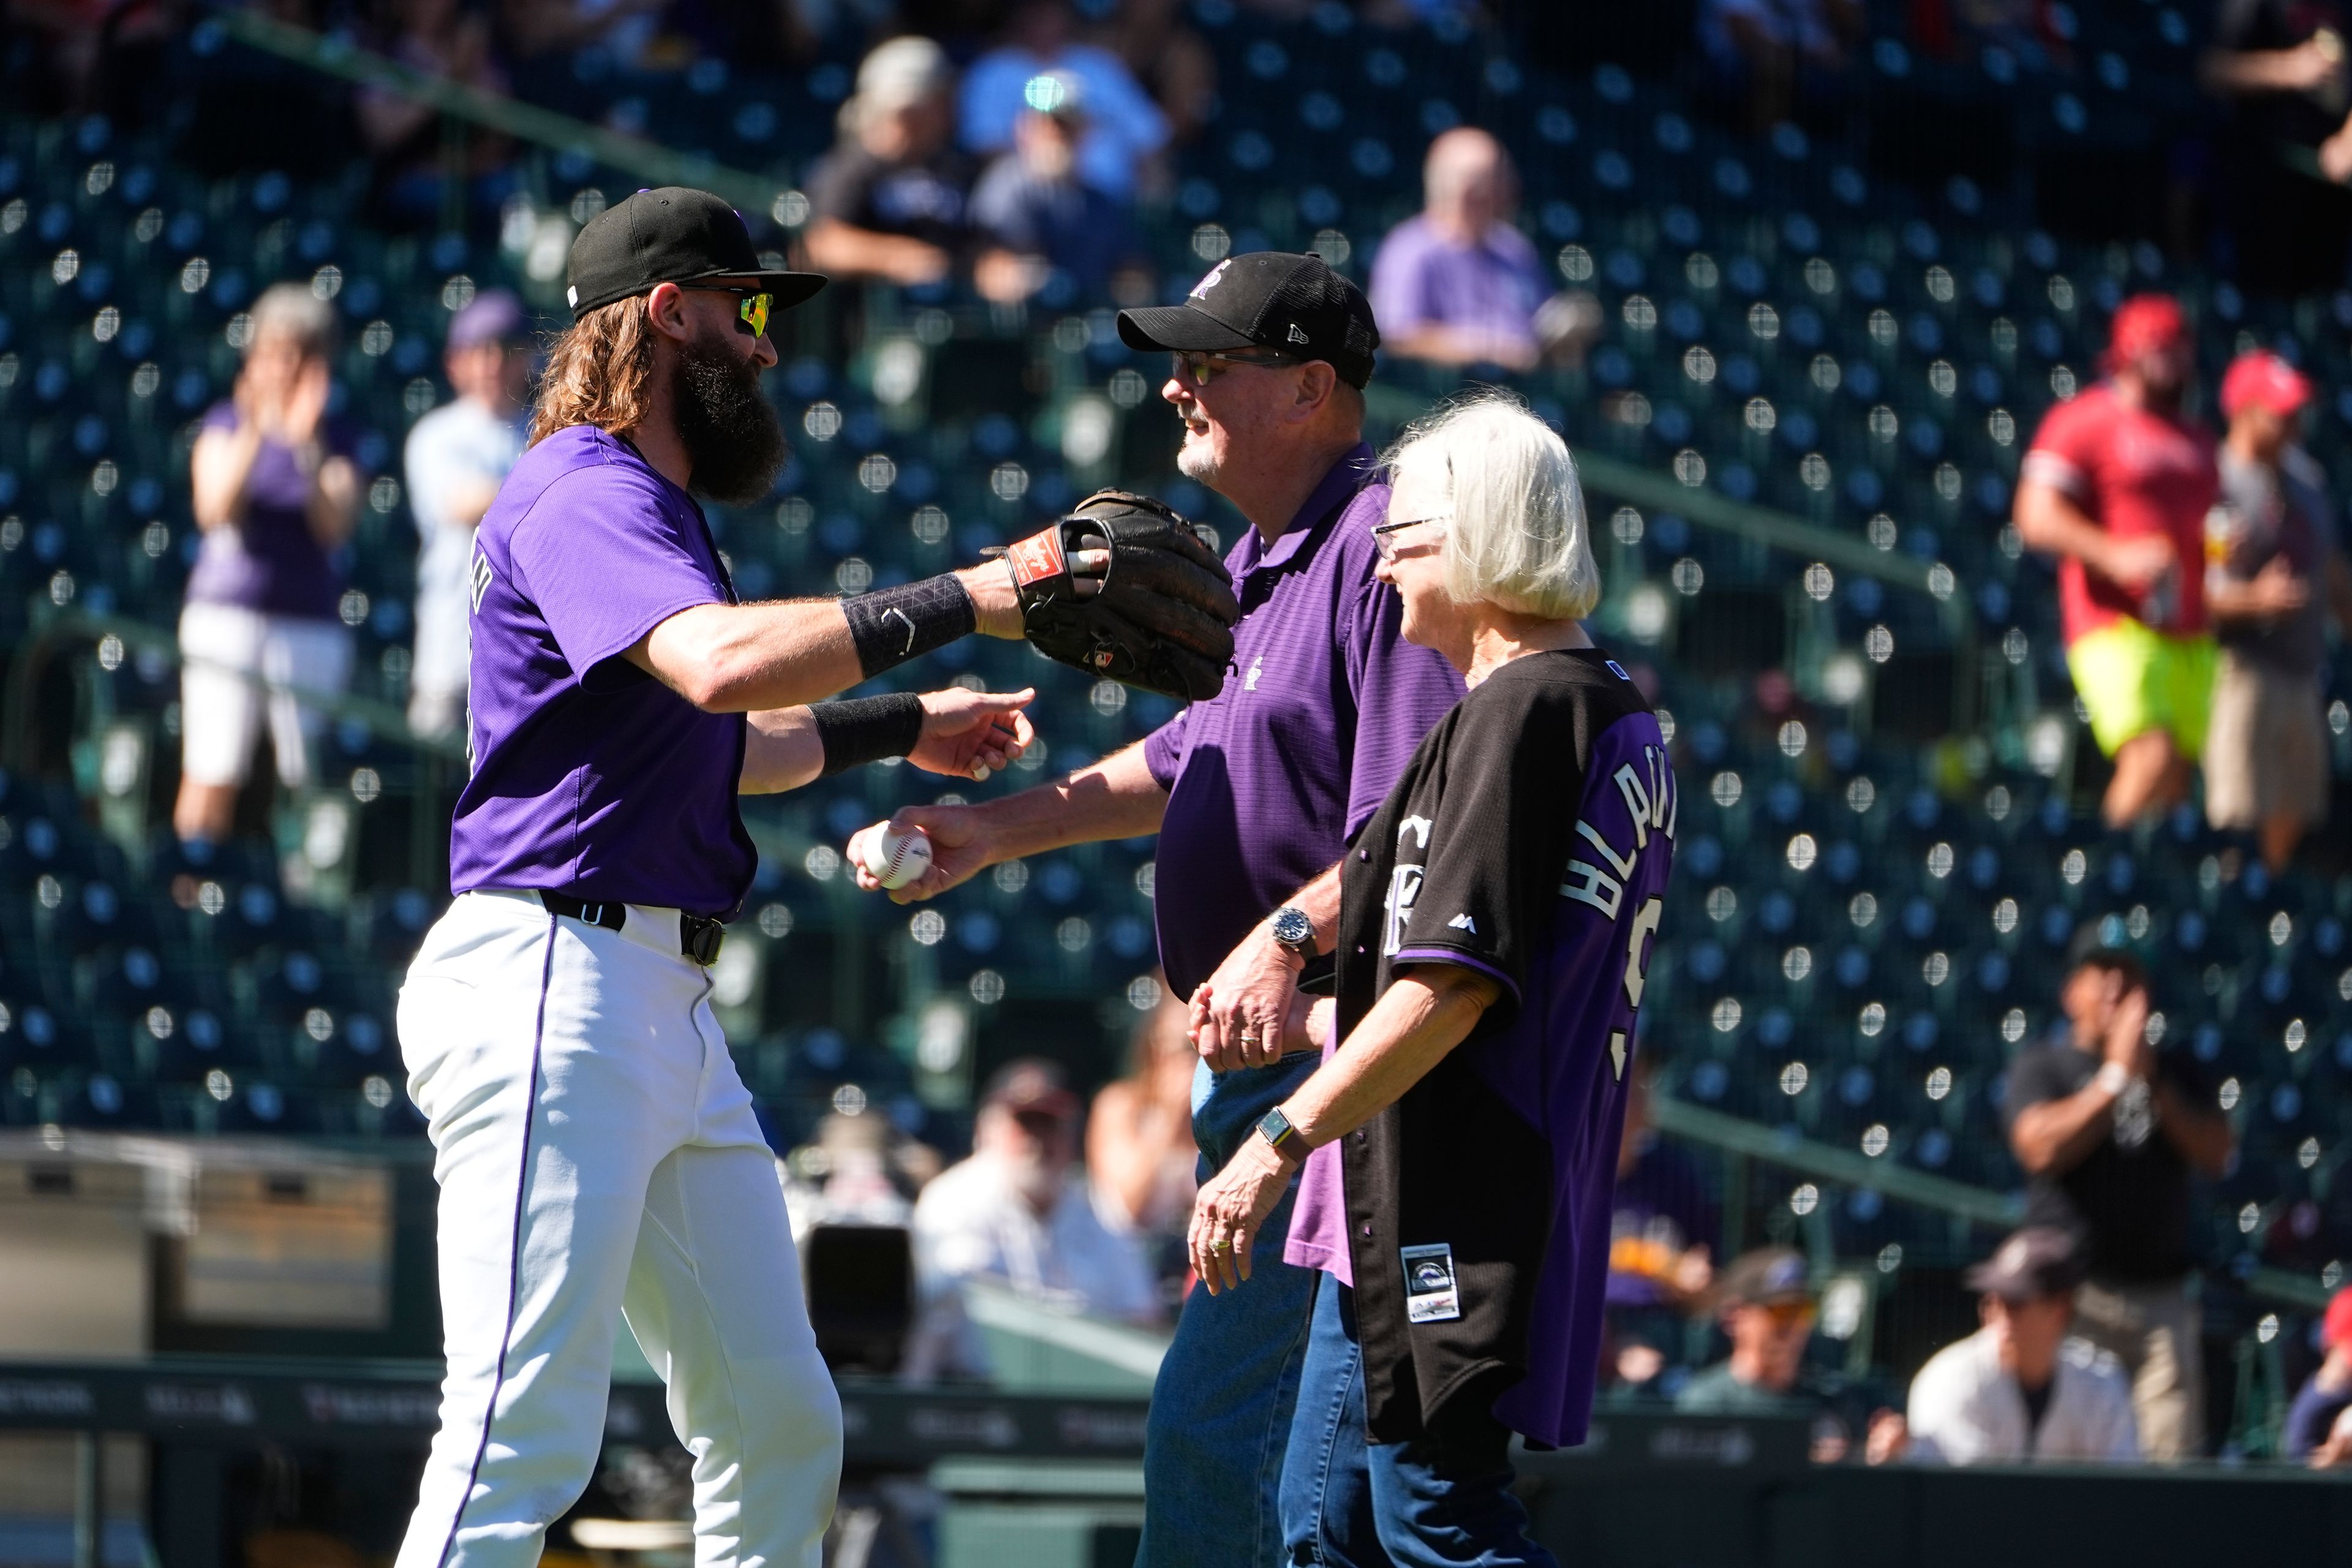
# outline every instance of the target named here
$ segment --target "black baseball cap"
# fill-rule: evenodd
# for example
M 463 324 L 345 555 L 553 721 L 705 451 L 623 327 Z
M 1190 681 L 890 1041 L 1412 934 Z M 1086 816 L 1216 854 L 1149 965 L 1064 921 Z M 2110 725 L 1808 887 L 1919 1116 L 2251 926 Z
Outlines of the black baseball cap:
M 1790 1248 L 1768 1247 L 1742 1254 L 1724 1270 L 1717 1290 L 1718 1303 L 1725 1308 L 1746 1305 L 1770 1306 L 1812 1301 L 1814 1296 L 1810 1280 L 1810 1268 L 1804 1256 Z
M 2088 965 L 2116 971 L 2123 976 L 2126 986 L 2146 984 L 2148 979 L 2146 966 L 2138 955 L 2121 943 L 2124 934 L 2120 919 L 2111 916 L 2084 921 L 2076 930 L 2066 950 L 2064 972 L 2069 975 Z
M 2011 1234 L 1990 1258 L 1969 1268 L 1963 1277 L 1966 1287 L 1982 1295 L 1990 1295 L 2011 1302 L 2022 1302 L 2071 1293 L 2084 1277 L 2083 1260 L 2074 1237 L 2061 1228 L 2032 1226 Z
M 575 320 L 602 306 L 648 291 L 659 283 L 740 279 L 773 293 L 775 310 L 788 309 L 814 296 L 828 280 L 822 275 L 763 268 L 742 217 L 719 195 L 691 187 L 668 186 L 638 191 L 589 221 L 576 237 L 569 253 L 567 301 Z
M 1180 305 L 1126 310 L 1118 317 L 1120 337 L 1130 348 L 1219 353 L 1256 346 L 1331 363 L 1343 380 L 1360 390 L 1370 380 L 1380 336 L 1370 303 L 1361 290 L 1312 253 L 1259 252 L 1230 257 L 1217 263 Z

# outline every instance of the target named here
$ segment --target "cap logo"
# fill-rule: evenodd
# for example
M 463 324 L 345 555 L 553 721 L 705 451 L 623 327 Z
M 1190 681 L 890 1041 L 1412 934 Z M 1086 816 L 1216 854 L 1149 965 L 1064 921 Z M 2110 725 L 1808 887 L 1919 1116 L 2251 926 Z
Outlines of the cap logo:
M 1301 345 L 1308 345 L 1310 341 L 1307 335 L 1297 323 L 1294 321 L 1288 325 L 1286 337 L 1288 342 Z
M 1996 1258 L 1996 1267 L 2000 1272 L 2013 1273 L 2022 1270 L 2027 1265 L 2029 1258 L 2028 1245 L 2022 1237 L 2012 1237 L 2000 1250 Z
M 579 296 L 579 290 L 576 285 L 567 287 L 567 305 L 573 308 L 577 307 Z
M 1190 298 L 1202 298 L 1220 281 L 1231 264 L 1231 258 L 1218 262 L 1212 269 L 1190 292 Z

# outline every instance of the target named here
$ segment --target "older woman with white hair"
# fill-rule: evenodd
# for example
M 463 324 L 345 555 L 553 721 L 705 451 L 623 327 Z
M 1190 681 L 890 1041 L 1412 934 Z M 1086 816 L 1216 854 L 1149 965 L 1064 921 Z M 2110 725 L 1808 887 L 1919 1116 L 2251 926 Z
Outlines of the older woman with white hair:
M 1304 1166 L 1286 1258 L 1322 1273 L 1283 1479 L 1283 1523 L 1293 1561 L 1412 1565 L 1551 1563 L 1509 1490 L 1510 1433 L 1552 1447 L 1582 1441 L 1595 1387 L 1614 1175 L 1638 1007 L 1671 862 L 1677 794 L 1656 716 L 1623 669 L 1579 625 L 1601 594 L 1574 462 L 1560 438 L 1515 401 L 1486 395 L 1445 408 L 1409 433 L 1389 458 L 1394 482 L 1377 574 L 1402 596 L 1404 637 L 1443 653 L 1465 677 L 1470 692 L 1424 739 L 1392 793 L 1349 847 L 1337 928 L 1318 937 L 1338 953 L 1338 995 L 1294 1022 L 1324 1040 L 1324 1065 L 1272 1113 L 1197 1200 L 1189 1241 L 1212 1291 L 1243 1286 L 1253 1234 Z
M 173 821 L 182 839 L 212 842 L 226 837 L 258 733 L 267 721 L 280 781 L 294 789 L 310 779 L 308 740 L 320 721 L 315 710 L 298 704 L 292 688 L 339 693 L 349 678 L 351 638 L 339 616 L 343 583 L 332 558 L 352 532 L 361 485 L 353 433 L 328 412 L 336 322 L 332 308 L 308 285 L 280 282 L 263 291 L 247 318 L 245 361 L 232 395 L 207 412 L 191 454 L 192 512 L 203 538 L 187 584 L 179 632 L 184 660 L 182 709 L 183 774 Z M 251 682 L 257 674 L 271 685 L 266 695 Z

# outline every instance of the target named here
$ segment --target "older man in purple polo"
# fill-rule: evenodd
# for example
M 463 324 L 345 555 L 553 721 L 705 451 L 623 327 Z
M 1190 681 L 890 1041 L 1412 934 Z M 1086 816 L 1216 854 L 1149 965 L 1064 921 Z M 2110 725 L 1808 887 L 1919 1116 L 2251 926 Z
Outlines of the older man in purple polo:
M 1197 1036 L 1203 1061 L 1194 1087 L 1194 1133 L 1212 1170 L 1221 1169 L 1264 1116 L 1314 1069 L 1316 1054 L 1288 1024 L 1300 973 L 1323 957 L 1315 933 L 1337 929 L 1339 859 L 1347 840 L 1381 803 L 1423 735 L 1464 694 L 1463 679 L 1442 657 L 1402 640 L 1399 599 L 1372 574 L 1389 492 L 1362 438 L 1363 398 L 1380 337 L 1363 293 L 1313 256 L 1260 252 L 1221 261 L 1180 305 L 1121 312 L 1123 341 L 1174 356 L 1163 395 L 1184 426 L 1179 468 L 1228 500 L 1253 524 L 1227 557 L 1241 604 L 1233 674 L 1217 698 L 1192 705 L 1145 740 L 1054 783 L 980 806 L 909 808 L 893 825 L 923 826 L 934 847 L 933 867 L 896 898 L 930 898 L 995 863 L 1089 841 L 1161 834 L 1155 898 L 1161 960 L 1171 988 L 1188 997 L 1208 984 L 1214 1008 Z M 1277 1490 L 1314 1292 L 1313 1272 L 1283 1263 L 1288 1198 L 1253 1247 L 1253 1290 L 1188 1299 L 1156 1387 L 1146 1443 L 1147 1511 L 1139 1566 L 1285 1562 Z

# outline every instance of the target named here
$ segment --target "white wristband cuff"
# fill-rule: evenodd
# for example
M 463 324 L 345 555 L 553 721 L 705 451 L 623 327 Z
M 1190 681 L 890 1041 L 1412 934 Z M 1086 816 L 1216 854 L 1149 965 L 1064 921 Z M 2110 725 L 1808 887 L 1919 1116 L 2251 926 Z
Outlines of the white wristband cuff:
M 2093 1081 L 2112 1097 L 2120 1097 L 2130 1085 L 2130 1075 L 2120 1064 L 2110 1061 L 2102 1065 Z

